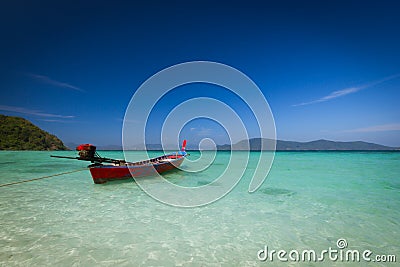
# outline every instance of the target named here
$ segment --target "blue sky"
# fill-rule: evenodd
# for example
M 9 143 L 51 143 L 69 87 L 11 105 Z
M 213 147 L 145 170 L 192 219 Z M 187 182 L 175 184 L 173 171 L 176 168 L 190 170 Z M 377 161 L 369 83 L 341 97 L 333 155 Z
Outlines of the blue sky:
M 120 144 L 123 118 L 127 106 L 136 89 L 147 79 L 164 68 L 187 61 L 206 60 L 224 63 L 244 72 L 257 84 L 268 101 L 274 115 L 278 138 L 284 140 L 307 141 L 318 139 L 349 141 L 359 140 L 400 147 L 400 33 L 400 4 L 396 1 L 244 1 L 232 2 L 200 1 L 172 2 L 154 1 L 138 4 L 133 1 L 21 1 L 3 1 L 0 5 L 0 113 L 24 117 L 49 132 L 57 135 L 66 143 L 94 143 L 99 145 Z M 211 96 L 226 102 L 234 102 L 239 113 L 248 121 L 250 136 L 257 136 L 248 110 L 230 95 L 207 86 L 193 85 L 164 99 L 159 112 L 169 110 L 181 100 L 198 96 Z M 226 142 L 226 133 L 214 121 L 198 120 L 189 123 L 184 130 L 185 138 L 196 141 L 209 136 L 220 143 Z M 158 141 L 156 119 L 151 129 L 150 141 Z

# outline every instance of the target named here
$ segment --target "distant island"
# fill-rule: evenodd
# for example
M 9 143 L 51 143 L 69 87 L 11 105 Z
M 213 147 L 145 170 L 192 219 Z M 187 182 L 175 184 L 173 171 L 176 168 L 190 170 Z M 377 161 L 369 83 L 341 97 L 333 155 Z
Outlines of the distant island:
M 301 142 L 277 140 L 276 143 L 276 151 L 400 151 L 400 148 L 390 147 L 377 144 L 360 141 L 346 142 L 323 140 L 319 140 L 307 142 Z M 249 140 L 249 145 L 250 151 L 260 151 L 262 147 L 265 150 L 271 150 L 273 147 L 273 142 L 271 139 L 253 138 Z M 222 151 L 234 150 L 241 151 L 246 150 L 246 139 L 232 145 L 227 144 L 223 145 L 217 145 L 217 150 Z M 109 145 L 103 146 L 99 145 L 98 150 L 121 150 L 123 149 L 121 145 Z M 146 150 L 162 151 L 163 147 L 161 144 L 146 144 Z M 143 145 L 135 145 L 127 149 L 130 150 L 143 150 L 145 149 Z M 197 146 L 190 143 L 190 140 L 188 140 L 187 150 L 198 150 Z M 163 146 L 167 150 L 177 150 L 176 146 L 170 144 L 170 145 Z M 73 148 L 78 144 L 67 144 L 68 147 Z
M 50 134 L 36 126 L 27 120 L 23 118 L 10 116 L 0 115 L 0 150 L 68 150 L 61 140 L 54 135 Z
M 348 142 L 344 142 L 324 140 L 319 140 L 307 142 L 300 142 L 290 141 L 276 140 L 276 150 L 279 151 L 392 151 L 399 150 L 399 148 L 390 147 L 377 144 L 360 141 Z M 269 139 L 261 138 L 248 139 L 250 151 L 260 151 L 262 147 L 264 150 L 271 150 L 273 147 L 273 140 Z M 218 145 L 217 148 L 219 150 L 247 150 L 247 140 L 243 140 L 233 145 Z
M 36 126 L 24 118 L 10 116 L 0 115 L 0 150 L 64 150 L 73 149 L 79 144 L 69 143 L 65 146 L 63 142 L 54 135 L 50 134 Z M 324 140 L 320 140 L 305 142 L 276 140 L 276 151 L 400 151 L 400 148 L 390 147 L 377 144 L 360 141 L 348 142 L 344 142 Z M 247 140 L 243 140 L 232 145 L 227 144 L 223 145 L 217 145 L 217 150 L 221 151 L 234 150 L 246 150 L 247 146 L 247 142 L 249 142 L 250 151 L 270 150 L 273 148 L 273 140 L 262 138 L 254 138 Z M 97 145 L 98 150 L 122 150 L 122 145 Z M 145 149 L 162 151 L 163 148 L 161 144 L 147 144 Z M 191 144 L 189 139 L 187 150 L 195 150 L 199 149 L 195 145 Z M 136 145 L 129 150 L 144 150 L 143 145 Z M 175 150 L 176 146 L 168 145 L 165 148 Z

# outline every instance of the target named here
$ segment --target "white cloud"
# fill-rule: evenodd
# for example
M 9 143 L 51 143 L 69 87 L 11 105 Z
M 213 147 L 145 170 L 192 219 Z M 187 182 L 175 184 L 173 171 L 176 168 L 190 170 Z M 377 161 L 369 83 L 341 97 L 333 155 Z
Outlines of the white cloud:
M 316 103 L 323 102 L 336 98 L 340 97 L 353 93 L 357 92 L 365 88 L 361 87 L 352 87 L 354 88 L 349 88 L 332 92 L 328 95 L 316 100 L 308 102 L 304 102 L 299 104 L 292 105 L 295 106 L 300 106 L 312 104 Z
M 50 122 L 65 123 L 71 123 L 72 121 L 61 120 L 57 119 L 38 119 L 41 121 Z
M 369 127 L 345 130 L 341 132 L 350 133 L 354 133 L 373 132 L 394 131 L 400 131 L 400 123 L 395 123 L 391 124 L 388 124 L 371 126 Z
M 27 108 L 12 106 L 0 105 L 0 110 L 5 111 L 13 112 L 23 114 L 32 115 L 41 117 L 58 118 L 73 118 L 76 116 L 63 115 L 46 113 L 40 112 L 42 111 L 27 109 Z
M 67 83 L 54 80 L 46 76 L 42 75 L 33 74 L 29 74 L 27 75 L 43 83 L 58 87 L 66 88 L 71 89 L 82 92 L 86 92 L 84 90 L 80 88 L 73 85 Z
M 366 84 L 361 86 L 348 88 L 332 92 L 330 94 L 315 100 L 292 105 L 293 106 L 301 106 L 313 104 L 328 101 L 336 98 L 345 96 L 349 94 L 355 93 L 364 89 L 366 89 L 382 83 L 386 81 L 394 79 L 400 77 L 400 73 L 395 75 L 389 76 L 379 80 Z
M 213 132 L 213 130 L 209 128 L 206 128 L 202 127 L 201 129 L 196 132 L 197 136 L 207 136 L 212 134 Z

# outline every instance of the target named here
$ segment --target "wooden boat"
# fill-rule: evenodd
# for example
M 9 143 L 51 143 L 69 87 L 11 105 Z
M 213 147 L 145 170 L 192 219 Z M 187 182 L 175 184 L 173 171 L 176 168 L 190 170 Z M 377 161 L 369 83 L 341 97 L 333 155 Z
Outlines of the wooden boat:
M 182 146 L 181 151 L 164 155 L 146 160 L 135 162 L 127 162 L 124 160 L 120 160 L 100 157 L 96 150 L 96 146 L 89 144 L 85 144 L 79 145 L 76 149 L 79 153 L 79 157 L 51 156 L 52 157 L 74 159 L 93 162 L 88 167 L 92 176 L 93 180 L 95 184 L 101 184 L 107 182 L 107 181 L 128 179 L 134 177 L 141 177 L 153 175 L 176 169 L 181 165 L 187 155 L 185 150 L 186 144 L 186 140 L 184 140 Z M 102 164 L 107 163 L 109 164 Z

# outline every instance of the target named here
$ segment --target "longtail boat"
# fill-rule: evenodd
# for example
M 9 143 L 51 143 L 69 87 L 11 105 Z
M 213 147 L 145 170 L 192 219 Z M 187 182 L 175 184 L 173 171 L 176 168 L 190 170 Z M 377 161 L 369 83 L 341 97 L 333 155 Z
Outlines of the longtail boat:
M 88 166 L 94 182 L 96 184 L 106 183 L 107 181 L 128 179 L 134 177 L 141 177 L 154 175 L 157 173 L 164 173 L 164 172 L 176 169 L 181 165 L 187 155 L 188 155 L 185 150 L 186 144 L 186 140 L 184 140 L 180 151 L 141 161 L 135 162 L 127 162 L 123 160 L 114 159 L 101 157 L 96 150 L 96 146 L 89 144 L 84 144 L 77 146 L 76 151 L 77 149 L 79 157 L 71 157 L 50 155 L 51 157 L 72 159 L 87 161 L 90 161 L 92 164 Z

